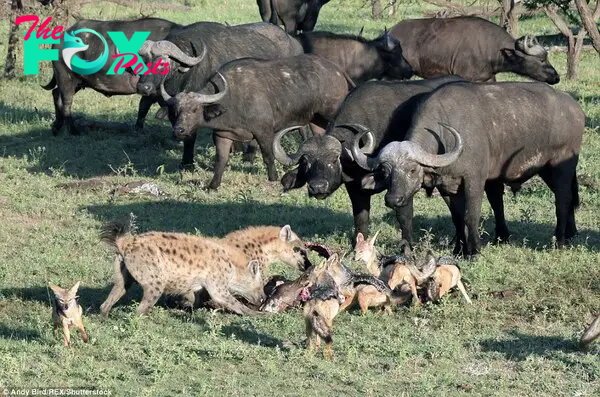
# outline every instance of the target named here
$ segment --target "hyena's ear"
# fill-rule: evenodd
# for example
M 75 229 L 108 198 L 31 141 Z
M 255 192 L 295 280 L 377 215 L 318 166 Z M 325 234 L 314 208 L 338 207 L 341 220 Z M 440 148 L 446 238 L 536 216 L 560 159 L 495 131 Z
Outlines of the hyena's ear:
M 374 247 L 376 239 L 377 239 L 378 235 L 380 232 L 380 230 L 378 230 L 373 237 L 369 239 L 369 244 L 372 246 L 370 247 Z
M 295 240 L 299 240 L 299 238 L 292 230 L 290 226 L 291 225 L 285 225 L 280 231 L 280 232 L 279 236 L 282 241 L 286 242 L 290 242 Z
M 48 284 L 50 288 L 54 293 L 56 295 L 61 295 L 65 293 L 65 290 L 60 287 L 49 282 L 48 283 Z
M 363 243 L 365 241 L 364 236 L 361 232 L 359 232 L 356 237 L 356 243 L 357 245 Z
M 72 296 L 75 296 L 77 294 L 79 286 L 80 286 L 80 281 L 79 281 L 69 290 L 69 294 Z
M 261 276 L 260 265 L 258 260 L 250 260 L 248 264 L 248 268 L 249 270 L 251 275 L 256 278 L 260 278 Z

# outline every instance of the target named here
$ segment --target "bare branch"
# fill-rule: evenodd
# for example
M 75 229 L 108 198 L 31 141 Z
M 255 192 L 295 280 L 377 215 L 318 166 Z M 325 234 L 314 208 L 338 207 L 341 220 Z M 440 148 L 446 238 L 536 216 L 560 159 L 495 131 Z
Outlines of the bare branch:
M 592 15 L 591 9 L 589 8 L 587 0 L 574 0 L 576 6 L 581 17 L 582 23 L 585 29 L 591 38 L 593 46 L 600 56 L 600 32 L 596 24 L 598 17 L 594 18 L 595 15 Z M 596 8 L 594 14 L 596 14 L 596 12 L 600 13 L 600 9 L 597 1 Z

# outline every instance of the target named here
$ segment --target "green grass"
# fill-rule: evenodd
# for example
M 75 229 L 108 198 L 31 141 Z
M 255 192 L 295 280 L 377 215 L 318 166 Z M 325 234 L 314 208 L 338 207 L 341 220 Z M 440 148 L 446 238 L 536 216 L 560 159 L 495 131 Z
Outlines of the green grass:
M 478 261 L 461 263 L 474 304 L 468 308 L 459 297 L 449 297 L 440 304 L 416 309 L 399 308 L 393 315 L 343 313 L 335 320 L 335 362 L 303 351 L 304 325 L 300 310 L 256 319 L 200 310 L 190 313 L 159 304 L 147 319 L 133 316 L 141 291 L 135 290 L 102 321 L 97 313 L 112 284 L 112 253 L 98 241 L 98 227 L 107 220 L 135 217 L 139 231 L 160 230 L 219 235 L 250 224 L 290 224 L 304 239 L 324 242 L 345 252 L 352 225 L 350 204 L 343 189 L 324 201 L 308 200 L 305 189 L 282 195 L 278 183 L 268 183 L 261 159 L 246 165 L 237 154 L 232 159 L 219 192 L 207 193 L 193 183 L 208 180 L 214 150 L 207 135 L 197 145 L 198 172 L 180 177 L 177 170 L 182 148 L 171 140 L 169 126 L 150 117 L 144 133 L 118 133 L 108 130 L 89 131 L 78 137 L 50 135 L 53 107 L 50 94 L 38 87 L 49 80 L 49 64 L 44 65 L 42 75 L 0 82 L 0 340 L 0 387 L 99 387 L 113 389 L 113 395 L 333 395 L 406 395 L 591 396 L 600 394 L 600 365 L 598 344 L 588 353 L 578 352 L 576 343 L 585 325 L 600 308 L 600 194 L 596 190 L 581 186 L 582 204 L 576 215 L 580 233 L 573 247 L 562 250 L 551 249 L 555 218 L 552 195 L 543 184 L 534 184 L 514 199 L 506 195 L 507 218 L 515 239 L 512 244 L 499 247 L 486 244 Z M 578 173 L 597 183 L 600 179 L 600 74 L 597 54 L 585 53 L 580 65 L 580 80 L 557 85 L 577 96 L 588 118 Z M 81 279 L 80 294 L 91 342 L 85 346 L 75 332 L 73 348 L 66 349 L 52 337 L 48 280 L 66 287 Z M 448 254 L 453 227 L 442 199 L 427 199 L 420 193 L 416 201 L 416 229 L 421 240 L 432 240 L 439 254 Z M 160 14 L 176 21 L 214 20 L 235 23 L 255 21 L 258 14 L 253 0 L 190 1 L 192 12 Z M 364 23 L 367 35 L 374 36 L 394 20 L 376 21 L 356 1 L 333 1 L 325 7 L 318 27 L 343 32 L 357 32 Z M 76 95 L 74 112 L 86 118 L 134 123 L 138 97 L 106 98 L 88 89 Z M 96 190 L 65 190 L 57 184 L 98 176 L 114 184 L 143 179 L 157 183 L 167 194 L 163 198 L 121 197 L 110 201 L 110 185 Z M 398 240 L 393 218 L 379 195 L 373 199 L 372 230 L 381 229 L 382 252 L 393 253 Z M 521 33 L 556 34 L 548 20 L 536 18 L 522 22 Z M 128 10 L 110 6 L 89 6 L 84 13 L 89 17 L 114 18 Z M 493 217 L 486 202 L 481 226 L 487 243 L 493 230 Z M 417 17 L 423 9 L 412 2 L 397 18 Z M 564 54 L 552 53 L 551 62 L 564 74 L 566 65 Z M 492 298 L 489 291 L 518 291 L 516 296 L 506 299 Z M 273 270 L 294 274 L 280 265 Z M 6 43 L 0 41 L 0 55 L 5 53 Z M 8 31 L 8 23 L 2 22 L 0 31 Z

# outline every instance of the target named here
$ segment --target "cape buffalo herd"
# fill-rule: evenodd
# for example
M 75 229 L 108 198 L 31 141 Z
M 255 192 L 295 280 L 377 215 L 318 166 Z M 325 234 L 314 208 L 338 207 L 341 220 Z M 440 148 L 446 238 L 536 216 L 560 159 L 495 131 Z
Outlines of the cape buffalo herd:
M 121 75 L 106 75 L 106 70 L 87 76 L 77 75 L 61 60 L 53 62 L 54 76 L 45 89 L 52 89 L 57 116 L 51 128 L 56 135 L 65 123 L 70 133 L 78 133 L 71 116 L 72 95 L 86 86 L 106 95 L 142 94 L 135 129 L 141 129 L 150 106 L 157 101 L 162 106 L 156 117 L 170 121 L 174 138 L 184 142 L 182 167 L 193 165 L 196 133 L 210 129 L 216 149 L 215 173 L 207 188 L 218 189 L 234 142 L 257 142 L 271 182 L 278 178 L 275 160 L 289 168 L 281 180 L 285 192 L 306 185 L 309 197 L 325 200 L 343 184 L 351 201 L 354 220 L 354 235 L 367 236 L 372 196 L 385 191 L 385 204 L 395 211 L 403 239 L 413 242 L 413 197 L 422 187 L 430 196 L 436 189 L 448 205 L 455 228 L 455 254 L 476 255 L 480 248 L 480 216 L 484 191 L 495 215 L 497 241 L 507 241 L 510 235 L 504 215 L 503 194 L 506 184 L 515 191 L 532 176 L 539 175 L 554 194 L 556 210 L 555 240 L 560 247 L 577 233 L 574 212 L 579 202 L 576 170 L 586 118 L 577 102 L 568 94 L 548 86 L 561 80 L 536 37 L 528 35 L 515 39 L 498 26 L 477 16 L 405 20 L 371 40 L 355 35 L 313 30 L 321 7 L 329 1 L 317 0 L 258 0 L 263 22 L 232 26 L 214 22 L 200 22 L 185 26 L 154 18 L 106 22 L 82 20 L 68 30 L 91 28 L 107 38 L 107 31 L 152 31 L 137 53 L 146 64 L 154 64 L 160 73 L 139 75 L 129 68 Z M 83 59 L 96 59 L 101 51 L 100 40 L 83 32 L 88 49 L 80 54 Z M 310 127 L 314 134 L 304 137 L 296 150 L 290 150 L 285 138 L 290 132 Z M 538 82 L 496 82 L 496 73 L 513 72 Z M 108 39 L 110 56 L 119 52 Z M 423 78 L 409 81 L 413 74 Z

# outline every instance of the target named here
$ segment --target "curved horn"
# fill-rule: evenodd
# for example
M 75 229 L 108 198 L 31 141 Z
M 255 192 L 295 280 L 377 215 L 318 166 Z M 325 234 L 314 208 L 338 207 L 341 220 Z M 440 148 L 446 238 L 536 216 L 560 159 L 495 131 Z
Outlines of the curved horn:
M 184 52 L 174 43 L 170 41 L 164 40 L 159 41 L 155 42 L 151 49 L 150 53 L 157 56 L 164 55 L 168 56 L 188 66 L 193 66 L 201 62 L 207 52 L 205 43 L 200 39 L 201 44 L 202 42 L 203 50 L 199 57 L 193 57 L 189 55 Z
M 286 152 L 283 148 L 281 144 L 281 139 L 288 133 L 294 130 L 298 130 L 304 126 L 293 126 L 288 128 L 287 128 L 280 131 L 275 135 L 272 146 L 275 159 L 284 165 L 289 166 L 297 164 L 303 154 L 301 148 L 294 154 L 290 156 Z
M 357 135 L 354 140 L 353 145 L 351 145 L 351 150 L 353 157 L 354 161 L 362 168 L 369 171 L 374 171 L 379 165 L 379 161 L 377 157 L 369 157 L 361 151 L 359 147 L 361 138 L 365 135 L 370 134 L 370 131 L 366 131 L 361 134 Z
M 410 141 L 411 146 L 407 145 L 408 157 L 413 160 L 425 166 L 435 168 L 439 168 L 448 166 L 458 160 L 464 148 L 464 144 L 460 135 L 456 129 L 446 124 L 438 123 L 444 128 L 450 131 L 453 135 L 456 141 L 454 150 L 450 152 L 441 155 L 433 154 L 425 151 L 418 145 Z M 427 128 L 428 132 L 436 133 L 428 129 Z M 402 142 L 406 144 L 410 142 Z
M 209 104 L 218 102 L 222 99 L 227 95 L 229 88 L 227 81 L 223 75 L 218 71 L 217 74 L 222 80 L 224 84 L 223 90 L 215 94 L 206 94 L 194 93 L 193 96 L 194 99 L 202 103 Z
M 540 45 L 536 37 L 532 35 L 527 35 L 520 38 L 516 41 L 515 48 L 529 55 L 534 56 L 542 56 L 546 54 L 546 50 Z
M 172 105 L 174 101 L 174 98 L 167 93 L 164 87 L 164 81 L 159 85 L 160 93 L 162 97 L 168 105 Z
M 339 124 L 334 126 L 335 128 L 339 127 L 341 128 L 345 128 L 349 129 L 355 133 L 356 136 L 362 134 L 366 139 L 366 143 L 361 149 L 362 153 L 372 154 L 375 149 L 375 140 L 373 135 L 368 128 L 360 124 L 352 123 L 348 123 L 344 124 Z M 368 134 L 364 133 L 368 132 Z
M 138 55 L 139 55 L 143 58 L 150 59 L 153 57 L 152 54 L 153 49 L 156 42 L 157 41 L 150 40 L 146 40 L 142 45 L 138 51 Z

